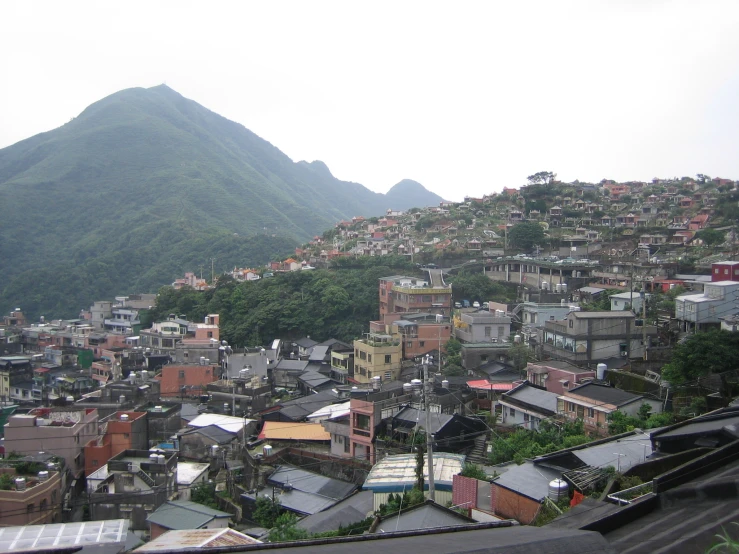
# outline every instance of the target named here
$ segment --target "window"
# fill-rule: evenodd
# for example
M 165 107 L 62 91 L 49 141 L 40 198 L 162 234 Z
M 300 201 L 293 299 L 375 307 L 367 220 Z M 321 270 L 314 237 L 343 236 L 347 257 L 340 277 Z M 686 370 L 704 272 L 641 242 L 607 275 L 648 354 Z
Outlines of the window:
M 371 363 L 372 361 L 372 356 L 373 355 L 369 354 L 367 356 L 367 361 Z
M 207 333 L 207 337 L 209 338 L 213 338 L 213 333 L 212 331 L 208 331 Z
M 524 413 L 523 416 L 524 422 L 528 422 L 530 418 L 528 413 Z
M 575 406 L 574 403 L 570 402 L 567 402 L 567 411 L 572 412 L 576 411 L 575 410 Z
M 92 466 L 94 467 L 98 467 L 99 462 L 97 461 L 99 460 L 92 460 Z
M 184 379 L 185 377 L 185 371 L 183 370 L 179 370 L 178 373 L 178 378 L 180 379 Z
M 389 355 L 385 355 L 385 364 L 390 364 L 392 360 L 391 355 L 387 354 Z
M 568 324 L 569 328 L 574 328 L 574 320 L 572 319 L 570 319 Z
M 349 453 L 350 451 L 350 442 L 347 438 L 345 441 L 344 439 L 344 453 Z
M 509 408 L 509 414 L 511 417 L 515 417 L 516 414 L 515 409 L 511 408 Z
M 124 432 L 123 437 L 126 439 L 130 438 L 130 434 L 129 433 L 125 433 Z
M 486 326 L 485 329 L 485 337 L 491 337 L 492 328 L 488 326 Z
M 504 326 L 498 326 L 498 336 L 499 338 L 504 336 Z
M 407 344 L 407 348 L 412 348 L 413 344 L 412 342 L 408 341 Z
M 33 503 L 27 505 L 27 513 L 30 514 L 34 512 L 34 509 L 35 507 Z
M 370 424 L 370 418 L 368 415 L 360 414 L 356 414 L 355 419 L 355 427 L 364 430 L 369 430 Z
M 425 345 L 425 341 L 420 341 L 419 343 L 420 347 L 424 347 Z
M 593 408 L 588 408 L 587 411 L 587 416 L 588 418 L 593 419 L 595 416 L 595 412 Z

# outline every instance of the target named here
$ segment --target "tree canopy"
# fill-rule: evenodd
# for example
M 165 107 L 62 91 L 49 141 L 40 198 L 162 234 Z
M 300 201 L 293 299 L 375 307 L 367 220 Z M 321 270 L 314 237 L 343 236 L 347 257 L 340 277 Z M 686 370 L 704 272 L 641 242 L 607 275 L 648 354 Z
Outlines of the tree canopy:
M 556 174 L 552 172 L 548 171 L 541 171 L 527 177 L 527 181 L 531 184 L 549 184 L 555 180 L 556 180 Z
M 513 226 L 508 232 L 509 245 L 514 248 L 526 251 L 531 250 L 537 244 L 542 244 L 546 238 L 542 226 L 535 222 L 522 222 Z
M 713 330 L 689 336 L 686 341 L 677 345 L 674 349 L 671 361 L 662 368 L 662 379 L 667 381 L 674 385 L 680 385 L 712 373 L 720 373 L 731 370 L 739 369 L 739 334 L 721 330 Z

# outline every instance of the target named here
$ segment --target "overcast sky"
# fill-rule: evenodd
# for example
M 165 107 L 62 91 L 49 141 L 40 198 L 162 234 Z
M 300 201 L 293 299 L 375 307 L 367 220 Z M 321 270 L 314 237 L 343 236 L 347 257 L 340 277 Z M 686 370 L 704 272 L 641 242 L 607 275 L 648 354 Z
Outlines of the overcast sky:
M 629 1 L 386 2 L 314 1 L 278 2 L 47 1 L 7 0 L 0 3 L 0 148 L 63 124 L 91 103 L 120 89 L 165 84 L 217 113 L 243 124 L 296 160 L 323 160 L 336 176 L 384 192 L 404 177 L 414 179 L 452 201 L 526 183 L 526 176 L 541 170 L 555 171 L 562 180 L 644 179 L 700 174 L 738 178 L 739 2 L 633 0 Z

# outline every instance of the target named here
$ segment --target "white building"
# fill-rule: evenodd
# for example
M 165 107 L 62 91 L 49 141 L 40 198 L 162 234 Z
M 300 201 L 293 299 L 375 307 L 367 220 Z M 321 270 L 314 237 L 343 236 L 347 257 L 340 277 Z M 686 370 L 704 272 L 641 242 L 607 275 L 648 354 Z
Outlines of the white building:
M 680 322 L 682 331 L 699 331 L 709 327 L 717 327 L 721 322 L 721 318 L 736 312 L 737 304 L 739 300 L 739 282 L 729 281 L 721 281 L 710 283 L 705 283 L 703 294 L 695 294 L 683 295 L 676 298 L 676 311 L 675 316 Z
M 642 313 L 643 300 L 640 292 L 635 291 L 633 292 L 627 292 L 615 294 L 610 296 L 611 307 L 611 311 L 615 311 L 630 310 L 634 311 L 637 315 Z M 646 294 L 647 301 L 649 301 L 651 294 Z

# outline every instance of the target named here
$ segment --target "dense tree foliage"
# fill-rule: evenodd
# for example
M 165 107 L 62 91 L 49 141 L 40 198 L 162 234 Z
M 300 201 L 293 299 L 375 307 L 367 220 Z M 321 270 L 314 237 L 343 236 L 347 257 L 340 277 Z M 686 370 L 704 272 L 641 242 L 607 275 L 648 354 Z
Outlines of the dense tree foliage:
M 394 261 L 385 257 L 373 257 L 360 262 L 366 265 L 366 269 L 347 269 L 300 271 L 277 274 L 271 278 L 239 283 L 227 278 L 220 279 L 216 289 L 201 292 L 190 289 L 175 290 L 170 287 L 161 288 L 153 317 L 163 320 L 169 313 L 183 314 L 194 320 L 201 320 L 208 313 L 220 313 L 221 337 L 234 346 L 263 345 L 276 338 L 297 338 L 308 335 L 319 341 L 332 338 L 350 342 L 366 331 L 369 321 L 379 318 L 378 278 L 405 271 L 407 266 L 391 267 L 383 264 Z
M 508 232 L 509 245 L 513 248 L 525 251 L 530 251 L 536 245 L 542 245 L 545 240 L 544 230 L 542 226 L 535 222 L 524 222 L 514 225 Z
M 138 88 L 121 91 L 95 103 L 64 126 L 0 150 L 0 258 L 3 270 L 0 288 L 0 313 L 20 306 L 29 316 L 73 317 L 96 300 L 137 292 L 152 292 L 188 271 L 196 271 L 215 257 L 220 272 L 238 266 L 262 265 L 273 256 L 283 258 L 293 252 L 298 240 L 306 240 L 341 220 L 357 215 L 380 216 L 389 206 L 398 209 L 437 204 L 442 199 L 411 180 L 399 183 L 383 196 L 360 185 L 336 179 L 323 162 L 296 162 L 247 129 L 216 114 L 163 85 L 148 89 Z
M 452 288 L 453 300 L 457 302 L 464 300 L 484 302 L 490 300 L 503 303 L 512 302 L 516 296 L 516 290 L 514 285 L 496 282 L 487 277 L 480 272 L 463 271 L 456 275 L 449 276 L 446 280 L 452 283 Z
M 608 416 L 608 425 L 609 433 L 613 435 L 624 433 L 632 430 L 636 428 L 647 429 L 651 429 L 665 426 L 671 424 L 674 418 L 672 413 L 667 412 L 651 414 L 651 406 L 647 403 L 643 403 L 641 406 L 637 416 L 630 416 L 618 410 L 611 412 Z
M 561 449 L 583 444 L 594 440 L 585 433 L 582 421 L 567 423 L 559 427 L 547 421 L 542 421 L 538 431 L 519 429 L 505 437 L 498 437 L 492 441 L 492 452 L 490 456 L 490 464 L 493 465 L 511 461 L 522 463 L 525 459 L 549 453 Z
M 677 345 L 674 349 L 671 361 L 662 368 L 662 379 L 667 381 L 674 385 L 678 385 L 693 381 L 699 377 L 714 373 L 720 373 L 731 370 L 739 369 L 739 334 L 721 330 L 713 330 L 689 336 L 683 343 Z
M 696 238 L 702 240 L 706 245 L 711 246 L 720 244 L 725 241 L 725 233 L 716 229 L 709 229 L 700 230 L 696 235 Z
M 252 513 L 252 519 L 261 526 L 267 529 L 271 529 L 275 525 L 283 510 L 278 499 L 274 500 L 266 497 L 256 497 L 255 507 Z
M 201 483 L 192 488 L 191 497 L 192 502 L 198 503 L 217 510 L 219 507 L 215 499 L 216 496 L 215 483 Z

